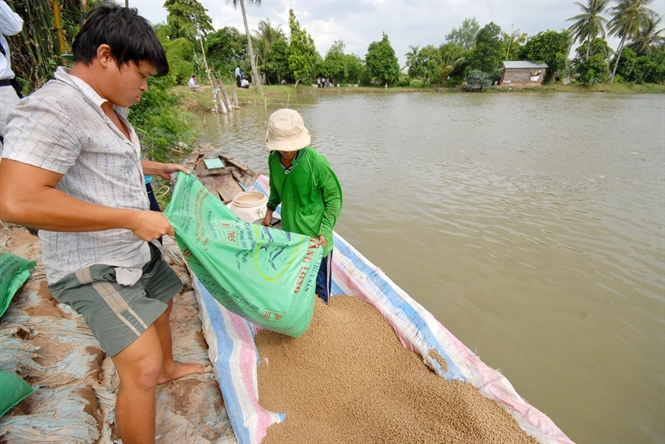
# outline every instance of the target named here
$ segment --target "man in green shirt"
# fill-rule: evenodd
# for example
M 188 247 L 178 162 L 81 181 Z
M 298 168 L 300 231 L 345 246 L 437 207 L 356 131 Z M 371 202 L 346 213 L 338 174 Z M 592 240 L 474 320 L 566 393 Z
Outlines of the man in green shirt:
M 316 283 L 316 293 L 325 303 L 329 301 L 332 270 L 333 230 L 342 208 L 342 190 L 337 178 L 326 158 L 309 146 L 311 138 L 299 113 L 290 109 L 280 109 L 272 114 L 269 119 L 266 141 L 268 147 L 271 151 L 268 161 L 269 167 L 270 193 L 263 225 L 269 226 L 276 208 L 281 203 L 282 226 L 284 230 L 310 236 L 317 239 L 315 247 L 322 246 L 323 256 Z

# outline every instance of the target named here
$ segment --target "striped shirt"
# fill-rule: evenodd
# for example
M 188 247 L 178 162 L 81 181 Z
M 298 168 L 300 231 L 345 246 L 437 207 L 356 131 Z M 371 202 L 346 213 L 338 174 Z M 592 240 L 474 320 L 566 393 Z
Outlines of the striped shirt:
M 140 144 L 136 134 L 126 118 L 129 112 L 127 108 L 113 107 L 130 132 L 129 140 L 104 113 L 101 106 L 105 101 L 85 82 L 69 73 L 68 69 L 61 67 L 55 72 L 55 78 L 15 106 L 9 115 L 2 157 L 38 167 L 63 175 L 56 188 L 71 196 L 87 202 L 110 207 L 143 210 L 149 210 L 149 205 L 140 160 Z M 42 254 L 48 283 L 52 284 L 69 274 L 88 266 L 98 264 L 130 268 L 141 267 L 150 260 L 149 245 L 137 237 L 129 230 L 114 229 L 94 232 L 53 232 L 41 230 Z

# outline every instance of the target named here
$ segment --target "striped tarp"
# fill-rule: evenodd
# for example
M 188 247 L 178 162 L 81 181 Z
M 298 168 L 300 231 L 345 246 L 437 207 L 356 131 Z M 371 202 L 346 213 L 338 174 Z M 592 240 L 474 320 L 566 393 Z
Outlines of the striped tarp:
M 333 283 L 332 294 L 344 294 L 354 296 L 374 306 L 392 326 L 403 346 L 421 355 L 426 365 L 442 377 L 470 382 L 483 394 L 496 402 L 512 415 L 524 431 L 542 443 L 573 443 L 570 439 L 544 414 L 520 397 L 506 378 L 497 371 L 487 366 L 426 310 L 395 284 L 382 272 L 335 232 L 334 236 Z M 285 415 L 263 409 L 258 401 L 257 367 L 260 359 L 254 341 L 258 327 L 226 310 L 205 289 L 197 279 L 192 279 L 199 302 L 204 334 L 209 345 L 209 355 L 217 376 L 231 423 L 240 444 L 260 443 L 265 436 L 270 425 L 283 420 Z M 252 188 L 268 195 L 268 178 L 261 175 Z M 447 371 L 443 369 L 437 360 L 436 355 L 446 360 Z

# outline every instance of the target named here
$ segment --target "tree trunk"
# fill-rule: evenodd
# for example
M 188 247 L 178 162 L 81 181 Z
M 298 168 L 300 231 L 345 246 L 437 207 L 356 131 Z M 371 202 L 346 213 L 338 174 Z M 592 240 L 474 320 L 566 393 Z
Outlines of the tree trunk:
M 614 79 L 615 75 L 621 55 L 623 48 L 626 36 L 624 35 L 619 45 L 618 50 L 617 57 L 614 68 L 612 74 L 610 78 L 610 84 L 612 84 Z
M 246 30 L 246 34 L 248 41 L 248 50 L 252 71 L 253 83 L 258 92 L 263 95 L 263 92 L 261 86 L 261 81 L 257 70 L 253 52 L 252 41 L 250 32 L 247 21 L 244 0 L 240 0 L 240 2 L 244 24 Z
M 590 52 L 590 47 L 591 41 L 590 36 L 588 36 L 587 41 L 586 55 L 586 59 L 584 60 L 588 60 Z

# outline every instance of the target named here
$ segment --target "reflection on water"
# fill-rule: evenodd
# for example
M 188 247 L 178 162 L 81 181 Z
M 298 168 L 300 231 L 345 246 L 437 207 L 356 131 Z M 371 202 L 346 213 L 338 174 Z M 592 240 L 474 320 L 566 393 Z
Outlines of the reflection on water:
M 455 94 L 413 93 L 306 96 L 291 105 L 302 113 L 316 148 L 326 155 L 341 180 L 346 200 L 336 230 L 438 319 L 486 363 L 506 375 L 521 396 L 549 416 L 575 442 L 665 442 L 665 240 L 663 229 L 665 218 L 665 99 L 660 95 L 628 95 L 547 93 Z M 267 172 L 265 133 L 267 117 L 274 107 L 254 106 L 228 116 L 202 115 L 202 139 L 221 147 L 259 172 Z

